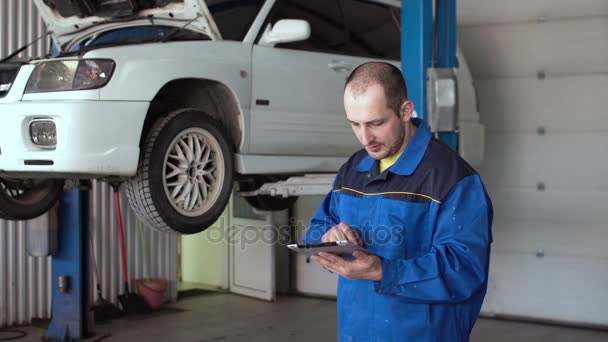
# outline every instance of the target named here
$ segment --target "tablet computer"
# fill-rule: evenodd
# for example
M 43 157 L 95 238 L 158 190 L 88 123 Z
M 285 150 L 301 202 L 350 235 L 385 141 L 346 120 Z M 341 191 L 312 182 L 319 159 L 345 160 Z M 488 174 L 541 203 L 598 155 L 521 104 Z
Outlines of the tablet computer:
M 350 255 L 356 250 L 365 251 L 364 247 L 347 241 L 336 241 L 334 242 L 330 242 L 315 244 L 291 244 L 287 245 L 288 248 L 296 252 L 305 254 L 309 256 L 314 255 L 320 252 L 326 252 L 333 253 L 339 255 Z

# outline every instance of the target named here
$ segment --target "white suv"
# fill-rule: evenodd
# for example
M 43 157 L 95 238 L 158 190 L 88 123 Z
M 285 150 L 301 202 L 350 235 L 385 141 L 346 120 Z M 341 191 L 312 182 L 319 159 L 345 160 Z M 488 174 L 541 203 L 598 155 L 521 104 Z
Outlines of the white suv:
M 204 230 L 218 218 L 226 204 L 235 181 L 243 190 L 253 190 L 265 181 L 303 173 L 334 172 L 358 146 L 345 117 L 342 102 L 343 81 L 354 67 L 369 60 L 389 60 L 398 66 L 400 51 L 400 1 L 320 0 L 82 0 L 34 0 L 60 52 L 55 58 L 0 64 L 0 217 L 7 219 L 29 219 L 42 214 L 56 202 L 66 179 L 101 179 L 126 182 L 130 204 L 141 219 L 158 230 L 194 233 Z M 256 207 L 269 210 L 287 208 L 294 200 L 260 196 L 248 200 Z

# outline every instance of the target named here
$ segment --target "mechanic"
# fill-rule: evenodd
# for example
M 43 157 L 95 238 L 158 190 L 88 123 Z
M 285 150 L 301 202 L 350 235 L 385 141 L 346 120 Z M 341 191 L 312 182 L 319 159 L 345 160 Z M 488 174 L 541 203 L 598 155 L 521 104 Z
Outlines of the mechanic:
M 333 186 L 313 218 L 304 239 L 306 243 L 315 243 L 347 240 L 364 246 L 367 252 L 357 251 L 345 258 L 329 253 L 320 253 L 311 258 L 332 272 L 339 274 L 337 297 L 339 341 L 467 341 L 478 316 L 487 287 L 493 212 L 491 201 L 477 172 L 447 146 L 434 138 L 424 122 L 412 116 L 414 105 L 407 98 L 406 85 L 400 70 L 389 63 L 371 62 L 357 67 L 347 79 L 344 94 L 346 116 L 363 148 L 350 157 L 337 173 Z

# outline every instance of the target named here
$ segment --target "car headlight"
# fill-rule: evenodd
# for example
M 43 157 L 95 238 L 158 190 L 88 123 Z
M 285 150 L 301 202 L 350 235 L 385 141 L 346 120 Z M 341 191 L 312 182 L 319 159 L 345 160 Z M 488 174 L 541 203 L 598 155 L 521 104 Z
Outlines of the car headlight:
M 105 85 L 110 79 L 115 67 L 114 61 L 105 59 L 83 59 L 81 60 L 69 60 L 42 62 L 36 66 L 29 80 L 25 91 L 26 93 L 73 90 L 81 90 L 99 88 Z

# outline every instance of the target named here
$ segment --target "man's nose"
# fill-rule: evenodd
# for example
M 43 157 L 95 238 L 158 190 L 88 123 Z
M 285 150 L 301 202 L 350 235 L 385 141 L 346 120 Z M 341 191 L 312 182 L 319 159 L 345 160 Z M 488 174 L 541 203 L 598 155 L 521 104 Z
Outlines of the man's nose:
M 373 142 L 374 138 L 372 134 L 368 128 L 364 126 L 361 129 L 361 143 L 365 146 L 366 146 L 370 143 Z

